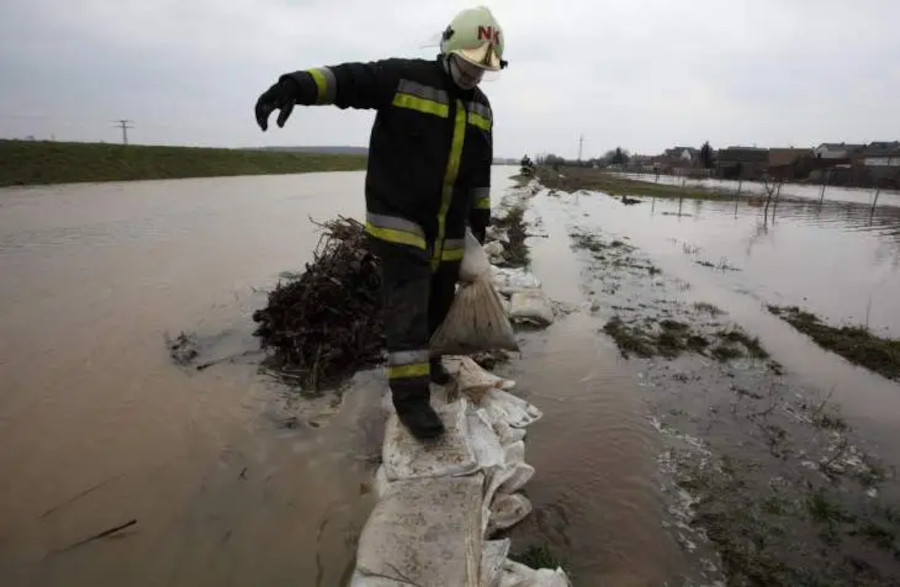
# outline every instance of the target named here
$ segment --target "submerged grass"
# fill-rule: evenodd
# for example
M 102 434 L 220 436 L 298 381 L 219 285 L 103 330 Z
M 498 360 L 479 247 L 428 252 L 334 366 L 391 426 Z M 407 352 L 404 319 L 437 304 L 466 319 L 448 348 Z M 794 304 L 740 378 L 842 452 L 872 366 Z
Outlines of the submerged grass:
M 529 262 L 529 252 L 525 240 L 527 236 L 524 218 L 525 209 L 524 205 L 518 205 L 508 210 L 506 216 L 499 218 L 493 217 L 491 223 L 498 229 L 506 233 L 508 242 L 503 253 L 503 261 L 499 266 L 514 268 L 527 266 Z
M 821 347 L 838 354 L 848 360 L 878 373 L 890 379 L 900 379 L 900 340 L 878 337 L 862 326 L 849 326 L 835 327 L 825 324 L 815 315 L 803 310 L 796 306 L 788 307 L 768 306 L 769 311 L 790 324 L 799 331 L 809 336 Z
M 365 169 L 367 158 L 363 155 L 331 155 L 307 153 L 274 152 L 255 150 L 106 144 L 0 140 L 0 186 L 71 183 L 245 175 L 299 173 L 323 171 L 344 171 Z
M 711 316 L 718 316 L 724 313 L 722 310 L 713 304 L 704 302 L 699 302 L 694 304 L 694 308 L 700 313 L 705 313 Z
M 744 346 L 751 357 L 759 359 L 765 359 L 769 357 L 769 353 L 762 348 L 758 337 L 751 337 L 745 332 L 736 326 L 732 328 L 718 331 L 718 335 L 721 339 L 730 343 L 738 343 Z
M 678 485 L 695 497 L 692 525 L 703 529 L 714 545 L 725 567 L 729 585 L 751 586 L 788 585 L 896 585 L 891 559 L 900 560 L 900 525 L 892 508 L 869 503 L 851 511 L 845 498 L 852 479 L 830 479 L 829 484 L 819 485 L 797 479 L 773 478 L 758 478 L 751 463 L 723 457 L 720 463 L 714 464 L 685 455 L 681 457 L 677 477 Z M 884 555 L 865 553 L 858 548 L 861 540 L 879 549 Z
M 633 356 L 644 358 L 659 356 L 670 359 L 676 358 L 686 352 L 692 352 L 725 362 L 747 356 L 756 359 L 765 359 L 769 356 L 756 337 L 751 337 L 737 326 L 733 325 L 726 329 L 721 329 L 706 336 L 695 331 L 692 325 L 668 318 L 658 321 L 650 317 L 626 323 L 621 316 L 617 315 L 608 321 L 603 330 L 613 338 L 625 359 Z
M 658 354 L 652 339 L 639 327 L 626 325 L 619 316 L 614 316 L 604 327 L 604 331 L 612 337 L 616 343 L 623 357 L 628 358 L 632 355 L 644 358 L 648 358 Z
M 542 166 L 537 168 L 537 175 L 543 185 L 549 188 L 568 192 L 572 192 L 582 189 L 602 192 L 616 196 L 639 196 L 669 198 L 721 199 L 727 196 L 719 192 L 693 186 L 680 186 L 647 182 L 619 177 L 602 170 L 578 167 L 562 167 L 558 173 L 550 167 Z

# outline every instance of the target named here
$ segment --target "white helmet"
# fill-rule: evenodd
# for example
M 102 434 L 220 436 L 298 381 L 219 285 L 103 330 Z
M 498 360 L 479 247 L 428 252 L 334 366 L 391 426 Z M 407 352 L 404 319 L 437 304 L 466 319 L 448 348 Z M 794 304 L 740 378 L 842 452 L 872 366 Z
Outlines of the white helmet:
M 457 14 L 443 33 L 440 46 L 442 55 L 454 54 L 477 67 L 490 71 L 497 71 L 507 66 L 507 62 L 503 60 L 504 36 L 502 29 L 488 8 L 480 6 L 475 8 L 464 10 Z

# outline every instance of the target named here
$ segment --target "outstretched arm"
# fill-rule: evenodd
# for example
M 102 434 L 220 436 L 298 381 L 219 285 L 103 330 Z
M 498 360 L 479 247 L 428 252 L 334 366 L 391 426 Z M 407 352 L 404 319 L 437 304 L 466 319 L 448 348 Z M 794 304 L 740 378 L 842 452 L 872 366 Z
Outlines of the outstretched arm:
M 281 110 L 276 123 L 282 127 L 296 104 L 308 106 L 315 105 L 334 105 L 341 108 L 379 109 L 390 104 L 403 68 L 398 58 L 364 63 L 352 62 L 326 67 L 311 68 L 282 75 L 276 83 L 260 96 L 255 108 L 257 121 L 262 130 L 267 130 L 269 114 L 276 109 Z

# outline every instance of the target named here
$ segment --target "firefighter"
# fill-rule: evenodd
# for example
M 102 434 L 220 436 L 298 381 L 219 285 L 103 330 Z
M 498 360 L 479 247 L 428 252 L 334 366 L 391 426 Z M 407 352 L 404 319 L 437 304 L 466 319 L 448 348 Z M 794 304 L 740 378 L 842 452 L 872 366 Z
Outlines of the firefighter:
M 478 86 L 486 71 L 499 71 L 507 66 L 503 59 L 504 35 L 497 21 L 485 6 L 460 11 L 441 35 L 440 53 L 434 60 L 393 58 L 371 62 L 352 62 L 283 74 L 258 100 L 254 111 L 261 130 L 266 131 L 270 114 L 278 109 L 277 125 L 282 128 L 295 106 L 332 105 L 339 108 L 372 109 L 377 112 L 371 132 L 365 186 L 366 230 L 383 266 L 382 280 L 389 383 L 398 418 L 416 438 L 423 440 L 440 436 L 445 428 L 430 404 L 429 382 L 445 385 L 450 378 L 439 357 L 430 355 L 428 340 L 446 316 L 453 299 L 467 224 L 481 243 L 490 220 L 490 171 L 493 157 L 491 108 L 488 99 Z

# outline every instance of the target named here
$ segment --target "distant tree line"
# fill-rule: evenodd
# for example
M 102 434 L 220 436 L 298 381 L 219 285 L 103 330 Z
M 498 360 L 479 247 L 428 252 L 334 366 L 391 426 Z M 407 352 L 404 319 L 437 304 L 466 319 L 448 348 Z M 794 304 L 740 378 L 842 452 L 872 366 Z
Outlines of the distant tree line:
M 535 159 L 535 163 L 539 165 L 556 166 L 606 167 L 613 165 L 623 165 L 627 164 L 631 157 L 630 152 L 626 149 L 618 147 L 608 151 L 601 157 L 581 160 L 569 159 L 550 153 L 540 154 Z

